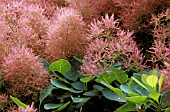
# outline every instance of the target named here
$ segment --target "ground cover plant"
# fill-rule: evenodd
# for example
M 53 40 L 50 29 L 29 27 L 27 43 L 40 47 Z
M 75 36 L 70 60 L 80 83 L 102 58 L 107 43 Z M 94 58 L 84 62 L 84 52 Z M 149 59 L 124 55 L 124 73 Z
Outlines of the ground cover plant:
M 170 0 L 146 0 L 142 1 L 136 0 L 98 0 L 94 1 L 86 0 L 0 0 L 0 90 L 0 112 L 60 112 L 87 112 L 91 111 L 104 112 L 124 112 L 128 111 L 145 112 L 170 112 L 170 85 L 169 81 L 170 77 Z

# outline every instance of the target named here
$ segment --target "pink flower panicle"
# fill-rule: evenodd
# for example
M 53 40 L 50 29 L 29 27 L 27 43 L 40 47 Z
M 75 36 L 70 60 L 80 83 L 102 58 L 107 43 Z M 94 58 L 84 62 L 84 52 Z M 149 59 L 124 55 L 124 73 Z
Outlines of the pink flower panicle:
M 46 52 L 49 56 L 51 60 L 52 61 L 56 60 L 60 58 L 68 58 L 74 55 L 75 56 L 82 56 L 84 53 L 83 46 L 86 42 L 86 30 L 84 20 L 83 22 L 82 17 L 77 10 L 70 8 L 60 8 L 62 9 L 58 9 L 57 13 L 55 14 L 54 19 L 51 20 L 51 24 L 48 31 L 47 49 Z
M 95 18 L 96 18 L 100 17 L 101 13 L 111 13 L 115 12 L 115 7 L 114 7 L 115 5 L 113 1 L 111 0 L 94 0 L 96 1 L 88 0 L 66 0 L 68 3 L 69 7 L 71 7 L 79 11 L 83 17 L 85 21 L 90 22 Z
M 152 22 L 150 23 L 153 23 L 155 27 L 153 30 L 153 34 L 154 40 L 153 46 L 151 47 L 149 52 L 152 53 L 152 63 L 156 62 L 159 63 L 158 69 L 161 69 L 161 73 L 164 73 L 165 75 L 163 87 L 165 89 L 169 89 L 170 83 L 169 84 L 170 74 L 170 42 L 170 24 L 170 9 L 168 9 L 164 12 L 163 12 L 156 16 L 157 15 L 153 15 L 152 18 Z
M 130 67 L 133 69 L 138 71 L 139 70 L 146 67 L 143 64 L 143 56 L 140 52 L 140 51 L 137 47 L 136 43 L 133 41 L 133 37 L 132 36 L 133 32 L 129 32 L 129 31 L 126 32 L 122 30 L 118 27 L 119 22 L 116 20 L 114 20 L 114 16 L 113 15 L 109 18 L 108 14 L 107 16 L 106 14 L 105 19 L 103 16 L 101 21 L 94 21 L 94 23 L 91 23 L 90 30 L 91 33 L 88 38 L 90 42 L 87 46 L 86 49 L 86 54 L 84 57 L 84 62 L 81 68 L 83 75 L 88 76 L 90 76 L 98 74 L 104 71 L 106 67 L 107 67 L 117 59 L 121 59 L 122 61 L 119 60 L 125 68 Z M 101 66 L 101 63 L 103 63 L 103 66 Z
M 15 47 L 12 47 L 10 53 L 5 57 L 3 62 L 2 65 L 2 70 L 4 78 L 4 81 L 6 81 L 9 87 L 5 87 L 7 88 L 7 93 L 20 99 L 22 97 L 32 96 L 32 94 L 42 91 L 48 84 L 48 77 L 47 73 L 44 69 L 43 65 L 44 64 L 39 61 L 39 57 L 34 54 L 32 50 L 32 49 L 26 47 L 26 45 L 19 45 Z
M 5 38 L 8 38 L 8 41 L 10 41 L 14 43 L 18 43 L 19 42 L 28 46 L 26 47 L 32 48 L 37 55 L 42 55 L 43 57 L 43 51 L 46 47 L 45 48 L 45 43 L 47 35 L 47 31 L 49 23 L 49 21 L 43 13 L 44 11 L 44 9 L 36 4 L 30 4 L 26 2 L 22 1 L 12 1 L 2 6 L 2 10 L 0 18 L 5 22 L 7 28 L 9 28 L 9 30 L 5 32 L 1 32 L 4 34 Z
M 37 109 L 34 109 L 33 105 L 34 107 L 34 102 L 32 102 L 31 107 L 29 104 L 25 110 L 23 107 L 19 106 L 17 110 L 13 110 L 12 112 L 37 112 Z

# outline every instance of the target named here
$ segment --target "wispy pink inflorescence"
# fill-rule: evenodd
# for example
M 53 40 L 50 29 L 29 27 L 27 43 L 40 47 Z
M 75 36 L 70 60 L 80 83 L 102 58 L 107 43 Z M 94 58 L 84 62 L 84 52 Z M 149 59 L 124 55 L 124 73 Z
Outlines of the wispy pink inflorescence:
M 19 106 L 20 107 L 16 110 L 11 111 L 14 112 L 37 112 L 37 109 L 34 109 L 34 102 L 32 102 L 31 107 L 29 104 L 25 110 L 23 107 Z
M 66 0 L 68 3 L 69 7 L 71 7 L 75 9 L 79 10 L 85 20 L 89 22 L 92 20 L 94 19 L 92 18 L 98 18 L 101 14 L 102 13 L 113 13 L 115 11 L 115 7 L 114 7 L 115 5 L 113 1 L 111 0 L 94 0 L 96 1 L 88 0 Z
M 68 58 L 73 55 L 78 57 L 83 55 L 84 54 L 84 50 L 83 47 L 86 42 L 86 34 L 87 34 L 84 21 L 83 22 L 82 17 L 78 11 L 74 9 L 70 8 L 61 8 L 60 10 L 59 8 L 57 12 L 51 21 L 51 24 L 48 30 L 47 50 L 46 52 L 49 56 L 51 61 L 58 60 L 56 59 L 63 58 Z
M 32 50 L 32 49 L 26 47 L 26 45 L 19 45 L 15 47 L 13 47 L 11 48 L 11 52 L 4 58 L 4 62 L 2 64 L 2 70 L 4 78 L 4 81 L 6 81 L 8 86 L 7 89 L 7 93 L 14 96 L 18 98 L 24 97 L 31 96 L 36 93 L 39 92 L 45 88 L 48 84 L 48 76 L 46 71 L 44 70 L 43 63 L 41 63 L 38 56 L 35 56 Z
M 5 112 L 5 108 L 8 104 L 8 95 L 4 94 L 0 95 L 0 111 Z
M 94 19 L 94 21 L 90 23 L 89 27 L 90 27 L 89 33 L 90 33 L 88 40 L 89 39 L 95 38 L 97 37 L 99 38 L 101 34 L 101 38 L 103 36 L 109 37 L 109 39 L 112 35 L 114 31 L 114 34 L 119 28 L 119 26 L 118 28 L 119 24 L 118 20 L 116 20 L 114 19 L 114 15 L 112 14 L 110 18 L 108 14 L 107 13 L 104 17 L 103 16 L 101 21 Z
M 128 67 L 137 71 L 140 69 L 145 68 L 145 66 L 143 64 L 143 56 L 140 52 L 140 51 L 137 47 L 136 43 L 133 41 L 133 37 L 132 36 L 133 32 L 125 31 L 121 30 L 118 26 L 119 23 L 118 20 L 114 20 L 114 16 L 112 15 L 109 19 L 109 17 L 107 14 L 104 18 L 103 16 L 101 21 L 96 21 L 95 19 L 94 23 L 91 23 L 90 29 L 90 33 L 88 37 L 88 38 L 90 42 L 87 46 L 86 49 L 86 54 L 84 58 L 84 62 L 81 68 L 83 75 L 88 76 L 92 76 L 98 74 L 99 74 L 104 71 L 106 67 L 107 67 L 112 63 L 116 61 L 114 60 L 121 59 L 120 62 L 123 66 L 127 68 Z M 102 65 L 101 67 L 101 63 L 103 63 Z M 89 64 L 91 63 L 92 65 Z M 90 68 L 91 66 L 91 70 Z
M 154 30 L 153 28 L 153 32 L 154 42 L 152 47 L 151 47 L 149 52 L 153 53 L 152 54 L 152 62 L 156 62 L 161 63 L 158 66 L 159 69 L 161 69 L 161 73 L 164 73 L 165 75 L 163 88 L 166 89 L 166 88 L 169 89 L 170 83 L 169 84 L 170 74 L 169 76 L 170 72 L 170 21 L 170 9 L 167 9 L 166 11 L 156 16 L 157 15 L 153 15 L 152 20 L 152 22 L 155 26 Z
M 4 38 L 8 38 L 8 41 L 10 41 L 14 43 L 18 43 L 19 40 L 19 42 L 27 45 L 27 47 L 32 48 L 37 55 L 43 55 L 44 53 L 44 49 L 46 48 L 45 43 L 47 35 L 47 30 L 49 26 L 49 21 L 43 13 L 44 11 L 44 9 L 36 4 L 30 4 L 26 2 L 22 1 L 16 1 L 14 2 L 12 1 L 2 6 L 3 10 L 1 11 L 1 15 L 2 21 L 4 21 L 9 29 L 7 32 L 3 32 L 4 36 L 5 35 L 7 36 Z

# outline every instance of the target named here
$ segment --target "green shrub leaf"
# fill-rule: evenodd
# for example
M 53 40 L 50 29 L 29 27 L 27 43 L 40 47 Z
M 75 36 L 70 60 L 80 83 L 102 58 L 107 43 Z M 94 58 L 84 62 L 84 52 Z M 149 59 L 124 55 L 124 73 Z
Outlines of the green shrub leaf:
M 107 87 L 111 90 L 113 91 L 120 96 L 123 97 L 122 89 L 121 91 L 119 88 L 115 88 L 109 84 L 103 81 L 101 81 L 101 84 L 105 85 Z
M 159 88 L 159 94 L 161 91 L 162 85 L 164 78 L 164 74 L 161 74 L 161 75 L 158 82 Z
M 110 100 L 121 102 L 126 102 L 124 98 L 121 97 L 117 94 L 107 89 L 103 89 L 102 92 L 102 93 L 104 96 L 105 97 Z
M 51 111 L 54 112 L 59 112 L 66 108 L 70 103 L 70 101 L 68 101 L 68 102 L 59 107 L 57 110 Z
M 145 104 L 147 101 L 147 96 L 133 96 L 131 97 L 126 97 L 124 98 L 128 101 L 126 102 L 137 104 Z
M 150 98 L 154 99 L 155 101 L 159 102 L 159 100 L 160 94 L 156 92 L 149 94 Z
M 86 83 L 94 79 L 96 77 L 94 76 L 90 77 L 88 77 L 82 78 L 80 80 L 81 82 Z
M 71 95 L 71 99 L 72 99 L 74 103 L 81 103 L 86 102 L 91 98 L 89 97 L 90 98 L 85 98 L 73 97 Z
M 155 91 L 156 91 L 156 87 L 158 79 L 158 77 L 154 75 L 151 75 L 147 77 L 146 81 L 150 87 L 151 86 L 154 90 Z
M 122 85 L 121 84 L 120 89 L 126 93 L 130 96 L 139 96 L 139 95 L 134 89 L 130 88 L 127 86 Z
M 109 75 L 113 75 L 115 77 L 115 81 L 116 80 L 121 84 L 125 84 L 128 80 L 128 76 L 124 71 L 116 69 L 113 68 L 111 74 Z
M 82 95 L 87 96 L 97 96 L 99 91 L 97 90 L 92 90 L 87 92 L 86 92 Z
M 147 90 L 149 89 L 142 83 L 137 79 L 134 77 L 131 78 L 142 87 Z
M 68 90 L 70 90 L 70 88 L 69 88 L 63 83 L 56 79 L 53 78 L 50 80 L 53 85 L 61 89 Z
M 49 104 L 45 104 L 44 107 L 46 110 L 59 108 L 59 107 L 63 105 L 61 104 L 57 104 L 47 103 Z
M 17 98 L 13 97 L 10 95 L 11 100 L 16 104 L 18 105 L 16 106 L 20 106 L 24 108 L 25 110 L 27 107 L 27 105 L 23 103 L 19 100 Z
M 125 104 L 117 109 L 116 112 L 121 112 L 134 111 L 136 108 L 136 104 L 130 103 L 126 103 L 128 104 Z
M 42 101 L 50 94 L 51 94 L 51 90 L 52 91 L 54 87 L 51 85 L 46 88 L 44 90 L 41 94 L 40 92 L 40 97 L 39 98 L 40 102 L 39 106 L 41 106 Z
M 60 73 L 64 75 L 71 69 L 71 65 L 70 64 L 67 60 L 61 59 L 60 60 L 53 62 L 49 65 L 50 72 L 51 70 L 54 74 L 54 71 L 58 71 Z
M 85 84 L 81 82 L 77 81 L 78 82 L 71 83 L 72 87 L 78 90 L 85 90 Z
M 102 81 L 104 81 L 110 84 L 111 83 L 115 80 L 115 76 L 107 73 L 103 73 L 99 75 L 95 81 L 99 83 Z

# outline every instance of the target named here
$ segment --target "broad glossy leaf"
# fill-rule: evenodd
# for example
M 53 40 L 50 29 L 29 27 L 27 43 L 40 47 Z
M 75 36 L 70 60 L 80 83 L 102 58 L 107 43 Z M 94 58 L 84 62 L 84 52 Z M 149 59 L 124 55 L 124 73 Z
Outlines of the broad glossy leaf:
M 24 108 L 25 110 L 27 107 L 27 105 L 23 103 L 19 100 L 17 98 L 13 97 L 10 95 L 10 99 L 16 104 L 18 105 L 16 106 L 20 106 Z
M 159 100 L 160 94 L 156 92 L 149 94 L 149 97 L 153 99 L 158 102 L 159 102 Z
M 49 64 L 47 60 L 43 58 L 42 58 L 39 60 L 43 63 L 45 68 L 49 68 Z
M 147 101 L 147 96 L 133 96 L 131 97 L 126 97 L 124 98 L 128 101 L 126 102 L 137 104 L 145 104 Z
M 137 79 L 135 77 L 131 77 L 132 79 L 142 87 L 147 90 L 149 89 L 142 83 Z
M 115 80 L 116 80 L 121 84 L 125 84 L 128 80 L 128 76 L 124 71 L 116 69 L 112 69 L 112 71 L 110 75 L 114 75 L 115 76 Z
M 70 64 L 67 60 L 64 59 L 60 59 L 60 60 L 53 62 L 49 65 L 50 72 L 51 70 L 54 74 L 54 71 L 58 71 L 60 73 L 64 75 L 71 69 L 71 65 Z
M 102 92 L 103 96 L 110 100 L 121 102 L 126 102 L 126 100 L 115 93 L 107 89 L 103 89 Z
M 158 82 L 159 88 L 159 94 L 161 91 L 162 85 L 164 78 L 164 74 L 161 74 L 161 75 Z
M 78 90 L 85 90 L 85 84 L 81 82 L 77 81 L 78 82 L 71 83 L 72 87 Z
M 54 73 L 55 77 L 56 76 L 62 81 L 66 83 L 70 84 L 70 82 L 68 82 L 66 78 L 60 73 L 56 71 Z
M 113 91 L 120 96 L 123 97 L 122 89 L 121 91 L 119 88 L 115 88 L 109 84 L 103 81 L 101 81 L 101 84 L 105 85 L 107 87 L 111 90 Z
M 94 76 L 90 77 L 88 77 L 82 78 L 80 80 L 81 82 L 86 83 L 94 79 L 96 77 Z
M 70 101 L 68 101 L 68 102 L 59 107 L 57 110 L 51 111 L 54 112 L 59 112 L 66 108 L 70 103 Z
M 50 80 L 52 84 L 58 88 L 66 90 L 70 90 L 70 88 L 69 88 L 63 83 L 56 79 L 53 78 Z
M 49 86 L 43 90 L 44 91 L 40 93 L 40 98 L 39 96 L 40 104 L 41 106 L 42 101 L 49 95 L 50 95 L 52 90 L 53 90 L 54 87 L 51 85 Z
M 102 91 L 102 89 L 104 89 L 102 86 L 98 85 L 93 85 L 93 88 L 97 90 Z
M 76 90 L 72 88 L 70 88 L 69 91 L 73 93 L 80 93 L 84 91 L 81 90 Z
M 150 87 L 151 86 L 154 90 L 155 92 L 156 90 L 156 86 L 158 81 L 158 77 L 154 75 L 151 75 L 147 77 L 146 81 Z
M 86 102 L 91 98 L 89 97 L 90 98 L 85 98 L 73 97 L 71 95 L 71 99 L 72 99 L 74 103 L 82 103 Z
M 134 81 L 133 82 L 133 89 L 139 94 L 143 96 L 147 96 L 151 93 L 150 92 L 142 87 L 137 83 Z
M 87 96 L 97 96 L 99 92 L 98 90 L 92 90 L 87 92 L 86 92 L 82 95 Z
M 115 76 L 107 73 L 103 73 L 99 75 L 95 81 L 99 83 L 102 81 L 104 81 L 110 84 L 111 83 L 115 80 Z
M 170 107 L 167 107 L 165 111 L 166 112 L 170 112 Z
M 78 58 L 74 56 L 73 56 L 75 60 L 76 60 L 81 63 L 83 63 L 83 60 Z
M 148 75 L 144 74 L 142 74 L 141 78 L 143 83 L 146 85 L 147 85 L 146 78 L 147 80 Z
M 121 112 L 134 111 L 136 108 L 136 104 L 130 103 L 126 103 L 128 104 L 125 104 L 117 109 L 116 112 Z
M 46 109 L 46 110 L 59 108 L 59 107 L 63 105 L 61 104 L 55 104 L 49 103 L 44 105 L 44 109 Z
M 158 77 L 158 71 L 154 69 L 152 72 L 152 75 L 156 75 L 154 76 Z
M 79 70 L 81 65 L 83 65 L 81 63 L 75 60 L 74 60 L 70 62 L 71 66 L 71 69 L 63 76 L 66 78 L 70 80 L 75 82 L 75 80 L 76 82 L 78 78 L 82 76 L 78 71 Z
M 120 89 L 126 93 L 130 96 L 139 96 L 139 95 L 134 89 L 130 88 L 127 86 L 122 85 L 121 84 Z

